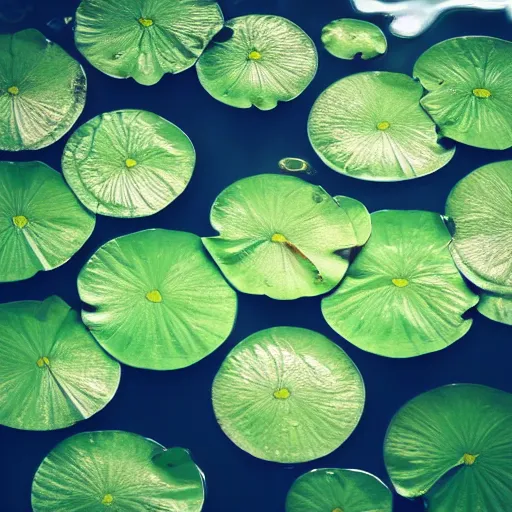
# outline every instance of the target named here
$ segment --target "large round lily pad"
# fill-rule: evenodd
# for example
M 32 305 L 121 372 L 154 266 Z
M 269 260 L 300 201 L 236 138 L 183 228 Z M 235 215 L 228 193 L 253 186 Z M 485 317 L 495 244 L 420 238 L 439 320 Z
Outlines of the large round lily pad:
M 322 312 L 327 322 L 336 332 L 361 349 L 384 356 L 400 358 L 416 356 L 443 349 L 463 336 L 472 325 L 472 320 L 463 318 L 464 313 L 478 302 L 478 298 L 466 285 L 453 262 L 448 248 L 451 237 L 439 214 L 421 211 L 396 211 L 391 210 L 372 213 L 372 236 L 355 259 L 338 289 L 322 301 Z
M 416 62 L 413 73 L 429 93 L 421 100 L 421 104 L 440 128 L 443 135 L 462 143 L 482 148 L 493 149 L 505 149 L 512 146 L 512 43 L 496 38 L 477 36 L 450 39 L 437 44 L 426 51 Z
M 118 363 L 112 359 L 101 349 L 82 323 L 77 313 L 58 297 L 53 296 L 42 302 L 36 301 L 13 302 L 0 305 L 0 401 L 0 424 L 15 428 L 29 430 L 49 430 L 63 428 L 88 418 L 103 408 L 114 396 L 120 380 L 120 368 Z
M 223 27 L 223 16 L 218 4 L 211 0 L 124 0 L 122 5 L 111 0 L 82 0 L 76 14 L 75 40 L 77 47 L 92 65 L 108 75 L 120 78 L 132 77 L 139 83 L 145 85 L 153 85 L 159 81 L 165 73 L 178 73 L 192 67 L 211 39 Z
M 446 214 L 453 226 L 453 241 L 450 247 L 454 259 L 461 272 L 471 281 L 484 290 L 501 294 L 512 294 L 512 160 L 486 165 L 472 172 L 457 183 L 450 193 L 446 205 Z
M 32 506 L 34 512 L 102 512 L 106 511 L 125 512 L 157 511 L 162 512 L 200 512 L 204 503 L 205 491 L 202 473 L 194 463 L 186 450 L 179 448 L 166 449 L 156 442 L 138 435 L 121 431 L 98 431 L 78 434 L 68 438 L 55 447 L 43 461 L 36 473 L 32 487 Z
M 287 19 L 272 15 L 250 15 L 231 19 L 225 26 L 233 32 L 231 38 L 222 42 L 215 42 L 203 54 L 197 64 L 198 77 L 205 90 L 219 101 L 238 108 L 248 108 L 253 105 L 262 110 L 270 110 L 277 106 L 278 101 L 289 101 L 300 95 L 314 78 L 317 68 L 317 53 L 314 43 L 302 29 Z
M 224 190 L 217 198 L 212 208 L 210 219 L 212 225 L 221 235 L 203 239 L 204 244 L 229 281 L 242 292 L 254 294 L 264 294 L 276 299 L 293 299 L 304 296 L 315 296 L 331 290 L 342 278 L 348 266 L 348 259 L 342 251 L 358 245 L 351 220 L 344 209 L 340 207 L 324 189 L 292 176 L 263 174 L 239 180 Z
M 512 502 L 512 488 L 509 484 L 512 478 L 512 395 L 489 387 L 469 384 L 458 384 L 438 388 L 418 396 L 402 407 L 392 420 L 387 433 L 384 446 L 385 463 L 390 477 L 398 493 L 409 498 L 424 496 L 429 512 L 505 512 Z
M 66 145 L 62 161 L 63 173 L 68 183 L 83 204 L 90 210 L 100 214 L 118 217 L 137 217 L 150 215 L 164 208 L 183 192 L 191 177 L 195 163 L 195 151 L 190 139 L 175 125 L 153 113 L 139 110 L 122 110 L 99 115 L 83 125 L 71 136 Z
M 421 85 L 406 75 L 388 72 L 365 72 L 346 77 L 329 86 L 317 99 L 310 113 L 308 124 L 309 139 L 314 149 L 325 164 L 334 170 L 353 177 L 373 181 L 396 181 L 415 178 L 432 173 L 446 165 L 454 155 L 455 148 L 448 149 L 439 144 L 435 125 L 419 104 L 423 91 Z
M 512 295 L 500 295 L 485 292 L 481 294 L 477 309 L 481 314 L 490 319 L 495 321 L 509 325 L 512 325 Z
M 0 150 L 12 151 L 40 149 L 49 145 L 62 137 L 72 127 L 84 108 L 86 93 L 86 77 L 80 64 L 72 58 L 58 45 L 46 39 L 44 35 L 34 29 L 28 29 L 12 34 L 0 34 Z
M 237 305 L 236 294 L 225 281 L 213 262 L 207 257 L 199 237 L 190 233 L 157 229 L 151 229 L 116 238 L 103 245 L 84 266 L 78 277 L 78 288 L 81 299 L 89 306 L 82 313 L 83 320 L 103 348 L 123 363 L 133 366 L 161 370 L 168 370 L 186 367 L 206 357 L 223 343 L 231 332 L 235 320 Z
M 214 380 L 212 399 L 216 417 L 225 434 L 240 448 L 258 458 L 283 463 L 293 463 L 309 461 L 327 455 L 340 446 L 350 435 L 360 420 L 365 400 L 364 384 L 357 368 L 345 352 L 325 337 L 313 331 L 294 327 L 278 327 L 257 332 L 238 344 L 226 358 Z
M 39 271 L 53 269 L 65 263 L 75 254 L 91 235 L 95 225 L 95 216 L 84 209 L 66 184 L 61 174 L 40 162 L 0 162 L 0 282 L 23 280 L 31 277 Z
M 330 468 L 328 469 L 315 469 L 299 477 L 293 484 L 286 498 L 286 512 L 392 512 L 392 494 L 383 482 L 370 473 L 356 470 Z

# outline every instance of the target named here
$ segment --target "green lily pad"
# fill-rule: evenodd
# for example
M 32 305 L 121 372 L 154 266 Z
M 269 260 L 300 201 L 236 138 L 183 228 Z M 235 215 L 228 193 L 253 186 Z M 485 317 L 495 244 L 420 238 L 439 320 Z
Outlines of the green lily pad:
M 0 424 L 24 430 L 50 430 L 63 428 L 88 418 L 106 406 L 113 397 L 119 385 L 120 375 L 120 365 L 108 356 L 98 345 L 82 323 L 77 313 L 58 297 L 54 296 L 42 301 L 26 301 L 0 304 L 0 404 Z
M 189 138 L 175 125 L 153 113 L 139 110 L 120 110 L 99 115 L 84 124 L 71 136 L 66 145 L 62 161 L 63 173 L 68 183 L 82 203 L 90 210 L 100 214 L 117 217 L 139 217 L 153 214 L 164 208 L 184 191 L 193 173 L 195 162 L 195 150 Z
M 287 496 L 286 503 L 286 512 L 392 512 L 392 494 L 385 484 L 373 475 L 362 471 L 346 469 L 314 469 L 295 480 Z
M 314 78 L 317 68 L 317 53 L 314 43 L 302 29 L 287 19 L 272 15 L 249 15 L 232 19 L 224 25 L 234 33 L 227 41 L 213 43 L 203 54 L 197 64 L 198 77 L 205 90 L 216 99 L 233 107 L 248 108 L 253 105 L 262 110 L 270 110 L 277 106 L 278 101 L 289 101 L 300 95 Z
M 325 164 L 336 171 L 353 177 L 373 181 L 397 181 L 416 178 L 432 173 L 446 165 L 454 155 L 455 148 L 447 149 L 439 144 L 435 125 L 419 104 L 423 91 L 421 85 L 406 75 L 388 72 L 365 72 L 346 77 L 329 86 L 317 99 L 310 113 L 308 124 L 309 139 L 315 151 Z
M 413 74 L 429 92 L 421 101 L 422 105 L 440 128 L 442 135 L 462 143 L 477 147 L 497 150 L 512 147 L 512 43 L 504 40 L 488 37 L 470 36 L 450 39 L 437 44 L 426 51 L 415 64 Z
M 453 241 L 450 247 L 455 262 L 462 273 L 471 281 L 484 290 L 500 294 L 512 294 L 512 160 L 486 165 L 472 172 L 457 183 L 450 193 L 446 205 L 446 214 L 452 223 Z
M 15 281 L 30 278 L 39 271 L 50 270 L 60 266 L 70 259 L 82 246 L 90 236 L 95 226 L 95 216 L 83 208 L 65 183 L 62 175 L 41 162 L 0 162 L 0 282 Z
M 334 199 L 338 204 L 346 213 L 350 220 L 356 237 L 357 246 L 363 246 L 369 238 L 371 233 L 371 217 L 367 209 L 364 204 L 355 199 L 348 197 L 339 195 L 334 197 Z
M 162 512 L 200 512 L 204 503 L 205 491 L 201 470 L 194 464 L 187 451 L 180 448 L 166 449 L 156 442 L 138 435 L 121 431 L 98 431 L 81 433 L 68 438 L 55 447 L 43 461 L 34 478 L 32 488 L 32 505 L 34 512 L 53 512 L 57 511 L 76 512 L 102 512 L 106 511 L 125 512 L 157 511 Z
M 415 398 L 402 407 L 392 420 L 387 433 L 384 446 L 385 463 L 390 477 L 398 493 L 408 498 L 424 496 L 428 512 L 505 512 L 512 502 L 512 488 L 509 484 L 512 478 L 512 395 L 489 387 L 469 384 L 457 384 L 434 389 Z
M 84 266 L 78 277 L 78 290 L 81 298 L 89 307 L 82 312 L 82 319 L 103 348 L 119 361 L 132 366 L 160 370 L 168 370 L 186 367 L 204 358 L 220 346 L 230 334 L 236 317 L 237 301 L 236 294 L 225 281 L 213 262 L 207 257 L 199 237 L 190 233 L 157 229 L 151 229 L 116 238 L 103 245 Z
M 203 243 L 226 277 L 234 287 L 245 293 L 265 295 L 275 299 L 292 299 L 326 293 L 339 283 L 348 266 L 348 260 L 343 251 L 358 245 L 351 221 L 347 214 L 322 187 L 313 185 L 293 176 L 263 174 L 239 180 L 224 190 L 215 200 L 210 217 L 213 228 L 219 232 L 220 236 L 203 238 Z
M 363 60 L 372 59 L 387 52 L 387 41 L 385 35 L 379 27 L 372 23 L 362 20 L 345 18 L 332 21 L 322 29 L 321 39 L 326 50 L 334 56 L 346 60 L 353 60 L 359 53 Z
M 480 296 L 480 300 L 477 308 L 480 313 L 486 317 L 492 320 L 509 325 L 512 325 L 512 295 L 500 295 L 483 292 Z
M 322 300 L 322 312 L 327 322 L 336 332 L 361 349 L 383 356 L 398 358 L 412 357 L 440 350 L 450 345 L 466 334 L 472 324 L 472 320 L 463 318 L 464 313 L 478 302 L 478 298 L 466 285 L 453 262 L 448 248 L 451 237 L 440 215 L 431 212 L 417 211 L 396 211 L 391 210 L 372 213 L 372 236 L 355 259 L 338 289 L 332 294 Z
M 223 27 L 223 16 L 219 5 L 211 0 L 127 0 L 121 5 L 110 0 L 82 0 L 76 14 L 75 40 L 77 48 L 92 65 L 107 75 L 119 78 L 131 77 L 139 83 L 145 85 L 153 85 L 160 81 L 165 73 L 179 73 L 193 66 L 212 38 Z
M 309 330 L 293 327 L 277 327 L 257 332 L 238 344 L 227 356 L 215 378 L 213 385 L 212 397 L 215 414 L 223 431 L 238 447 L 256 457 L 274 462 L 291 463 L 305 462 L 327 455 L 339 447 L 350 435 L 358 424 L 363 410 L 365 398 L 364 385 L 358 369 L 345 352 L 321 334 Z
M 68 132 L 83 110 L 86 96 L 86 77 L 80 64 L 72 58 L 58 45 L 46 39 L 44 35 L 34 29 L 28 29 L 12 34 L 0 34 L 0 150 L 11 151 L 34 150 L 49 146 Z

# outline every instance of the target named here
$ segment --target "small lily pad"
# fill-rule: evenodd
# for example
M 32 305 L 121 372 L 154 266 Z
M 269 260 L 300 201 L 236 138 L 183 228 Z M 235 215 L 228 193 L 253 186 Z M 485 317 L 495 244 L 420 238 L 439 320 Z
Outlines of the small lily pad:
M 0 304 L 0 404 L 0 424 L 24 430 L 50 430 L 63 428 L 90 417 L 108 404 L 118 388 L 120 377 L 120 368 L 118 363 L 112 359 L 101 349 L 82 323 L 77 313 L 58 297 L 54 296 L 40 302 L 35 300 Z
M 499 295 L 485 292 L 481 294 L 479 303 L 477 309 L 482 315 L 492 320 L 509 325 L 512 325 L 512 295 Z
M 216 199 L 210 215 L 211 224 L 221 235 L 203 239 L 204 244 L 228 280 L 239 290 L 246 293 L 268 296 L 275 299 L 293 299 L 305 296 L 315 296 L 327 292 L 339 283 L 349 265 L 344 250 L 357 246 L 356 236 L 349 216 L 324 189 L 292 176 L 263 174 L 239 180 L 224 190 Z
M 508 484 L 512 479 L 512 395 L 489 387 L 469 384 L 457 384 L 434 389 L 415 398 L 402 407 L 391 421 L 384 444 L 384 454 L 387 470 L 397 493 L 408 498 L 424 497 L 429 512 L 505 512 L 512 502 L 512 487 Z
M 387 41 L 385 35 L 379 27 L 372 23 L 362 20 L 345 18 L 332 21 L 323 28 L 321 36 L 322 42 L 326 50 L 334 56 L 346 60 L 351 60 L 360 54 L 362 59 L 366 60 L 374 58 L 385 53 L 387 49 Z
M 78 49 L 92 65 L 107 75 L 119 78 L 133 77 L 138 83 L 145 85 L 153 85 L 160 81 L 165 73 L 179 73 L 193 66 L 212 38 L 223 27 L 223 16 L 219 5 L 211 0 L 125 0 L 122 5 L 111 0 L 82 0 L 76 14 L 75 42 Z
M 435 125 L 419 104 L 423 91 L 421 85 L 406 75 L 388 72 L 365 72 L 346 77 L 329 86 L 317 99 L 310 113 L 308 124 L 309 139 L 314 149 L 325 164 L 334 170 L 353 177 L 373 181 L 397 181 L 416 178 L 432 173 L 446 165 L 454 155 L 455 148 L 448 149 L 439 144 Z
M 95 216 L 84 209 L 66 184 L 61 174 L 40 162 L 0 162 L 0 282 L 15 281 L 26 279 L 43 270 L 51 270 L 64 264 L 78 251 L 90 236 L 95 226 Z
M 338 195 L 340 196 L 334 196 L 334 199 L 338 204 L 346 213 L 350 220 L 356 237 L 357 246 L 363 246 L 369 238 L 371 233 L 371 217 L 367 209 L 364 204 L 357 200 L 349 197 Z
M 280 169 L 286 172 L 295 173 L 303 173 L 309 175 L 313 175 L 317 173 L 310 163 L 303 159 L 296 157 L 287 157 L 279 160 L 278 165 Z
M 497 150 L 512 147 L 512 43 L 501 39 L 479 36 L 469 36 L 450 39 L 437 44 L 426 51 L 416 62 L 413 73 L 429 93 L 421 100 L 421 104 L 440 128 L 443 136 L 471 146 Z
M 186 450 L 177 448 L 167 450 L 156 442 L 138 435 L 121 431 L 99 431 L 80 433 L 68 438 L 55 447 L 43 461 L 34 478 L 32 488 L 32 505 L 34 512 L 53 512 L 57 511 L 76 512 L 103 512 L 107 510 L 127 512 L 154 511 L 165 512 L 200 512 L 203 506 L 205 495 L 204 483 L 201 471 L 193 462 Z M 168 464 L 161 461 L 175 460 L 179 453 L 177 463 Z
M 421 211 L 396 211 L 391 210 L 372 213 L 372 236 L 355 259 L 338 289 L 332 294 L 322 300 L 322 312 L 327 322 L 336 332 L 361 349 L 383 356 L 401 358 L 417 356 L 442 349 L 450 345 L 466 334 L 472 324 L 472 320 L 463 318 L 464 313 L 478 302 L 478 298 L 466 285 L 453 262 L 448 248 L 451 237 L 439 214 Z
M 223 343 L 231 332 L 236 317 L 237 297 L 205 252 L 199 237 L 190 233 L 157 229 L 151 229 L 116 238 L 103 245 L 84 266 L 78 277 L 78 289 L 81 299 L 89 306 L 82 314 L 83 320 L 103 348 L 119 361 L 132 366 L 160 370 L 171 370 L 189 366 L 206 357 Z
M 248 108 L 253 105 L 262 110 L 270 110 L 277 106 L 278 101 L 289 101 L 300 95 L 314 78 L 317 68 L 317 53 L 314 43 L 302 29 L 287 19 L 272 15 L 249 15 L 232 19 L 224 25 L 233 32 L 232 37 L 226 41 L 213 43 L 203 54 L 197 64 L 198 77 L 205 90 L 216 99 L 233 107 Z
M 256 457 L 266 460 L 284 463 L 295 463 L 313 460 L 328 454 L 337 448 L 348 438 L 359 422 L 364 405 L 365 395 L 362 378 L 357 368 L 345 352 L 321 334 L 309 330 L 293 327 L 278 327 L 257 332 L 238 344 L 227 356 L 214 380 L 212 399 L 216 417 L 223 431 L 238 447 Z
M 392 494 L 385 484 L 372 474 L 356 470 L 331 468 L 327 469 L 315 469 L 299 477 L 293 484 L 287 496 L 286 503 L 286 512 L 392 512 Z
M 86 77 L 80 64 L 71 57 L 58 45 L 46 39 L 44 35 L 35 29 L 28 29 L 12 34 L 0 34 L 0 150 L 10 151 L 35 150 L 48 146 L 59 139 L 68 132 L 83 110 L 86 96 Z
M 66 145 L 62 161 L 63 173 L 68 183 L 82 203 L 90 210 L 100 214 L 117 217 L 139 217 L 153 214 L 164 208 L 184 191 L 193 173 L 195 162 L 195 150 L 189 138 L 175 125 L 153 113 L 139 110 L 120 110 L 99 115 L 84 124 L 71 136 Z

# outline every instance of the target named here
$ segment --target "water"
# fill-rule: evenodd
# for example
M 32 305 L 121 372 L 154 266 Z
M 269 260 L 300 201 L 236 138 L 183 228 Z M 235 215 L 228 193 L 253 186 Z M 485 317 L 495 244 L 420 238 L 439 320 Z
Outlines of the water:
M 446 350 L 410 360 L 391 360 L 362 352 L 333 333 L 321 317 L 318 298 L 286 302 L 273 301 L 263 297 L 240 295 L 237 326 L 228 341 L 216 352 L 191 368 L 173 372 L 156 372 L 123 367 L 120 389 L 109 406 L 92 418 L 62 431 L 40 433 L 22 432 L 0 427 L 2 512 L 29 512 L 30 483 L 39 463 L 55 444 L 74 433 L 90 430 L 122 429 L 150 437 L 165 445 L 188 447 L 205 473 L 209 490 L 204 512 L 283 512 L 286 493 L 295 478 L 307 470 L 322 467 L 358 468 L 371 472 L 388 482 L 382 458 L 382 442 L 390 418 L 405 401 L 430 388 L 454 382 L 475 382 L 512 392 L 509 363 L 512 357 L 511 328 L 476 315 L 473 327 L 465 337 Z M 281 14 L 302 26 L 318 45 L 320 59 L 319 72 L 309 88 L 297 99 L 268 112 L 234 109 L 214 100 L 200 87 L 194 68 L 175 76 L 167 76 L 151 89 L 127 80 L 109 78 L 89 66 L 74 48 L 70 26 L 55 34 L 45 24 L 52 19 L 73 16 L 77 1 L 48 0 L 37 4 L 21 23 L 0 26 L 4 31 L 33 26 L 52 38 L 83 63 L 89 80 L 87 103 L 79 125 L 101 112 L 124 108 L 140 108 L 153 111 L 179 125 L 191 138 L 197 151 L 197 167 L 189 187 L 172 205 L 153 217 L 128 220 L 98 217 L 95 233 L 78 254 L 63 267 L 22 282 L 0 285 L 0 301 L 40 299 L 56 293 L 75 308 L 81 307 L 76 288 L 76 274 L 98 246 L 116 236 L 152 227 L 186 230 L 203 235 L 214 234 L 208 219 L 210 207 L 218 192 L 237 179 L 263 172 L 280 172 L 278 160 L 291 156 L 306 159 L 318 173 L 313 176 L 301 175 L 323 186 L 332 194 L 349 195 L 363 202 L 372 211 L 385 208 L 424 209 L 442 212 L 447 195 L 456 182 L 476 167 L 495 160 L 512 159 L 512 151 L 494 152 L 459 146 L 455 157 L 446 168 L 419 180 L 397 183 L 369 183 L 342 176 L 325 167 L 309 145 L 306 132 L 307 115 L 315 99 L 332 81 L 361 70 L 389 70 L 410 73 L 417 56 L 431 45 L 449 37 L 470 34 L 486 34 L 505 38 L 510 37 L 510 26 L 502 12 L 451 12 L 417 40 L 405 40 L 389 36 L 384 17 L 368 17 L 385 29 L 390 41 L 388 55 L 371 61 L 340 61 L 323 50 L 320 39 L 321 28 L 333 19 L 355 15 L 347 0 L 234 0 L 221 2 L 226 18 L 257 12 Z M 367 404 L 361 423 L 341 449 L 319 461 L 288 467 L 260 461 L 242 452 L 226 438 L 216 423 L 210 401 L 211 383 L 220 364 L 232 346 L 256 330 L 279 325 L 295 325 L 319 331 L 339 343 L 360 368 L 367 387 Z M 39 159 L 60 170 L 60 158 L 67 137 L 44 150 L 22 154 L 0 154 L 0 158 L 16 160 Z M 422 512 L 423 504 L 396 497 L 395 512 Z

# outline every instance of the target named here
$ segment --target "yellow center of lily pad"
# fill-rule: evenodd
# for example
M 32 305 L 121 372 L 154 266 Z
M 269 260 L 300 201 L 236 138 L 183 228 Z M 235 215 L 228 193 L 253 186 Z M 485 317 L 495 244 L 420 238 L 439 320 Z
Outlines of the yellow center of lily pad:
M 21 215 L 17 216 L 14 216 L 12 219 L 13 223 L 17 228 L 22 229 L 28 224 L 28 220 L 25 216 Z
M 12 86 L 7 89 L 8 93 L 14 96 L 19 94 L 19 88 L 16 86 Z
M 483 88 L 477 88 L 473 90 L 473 94 L 478 98 L 482 98 L 484 99 L 488 98 L 492 96 L 491 92 L 487 89 Z
M 394 278 L 393 280 L 392 278 L 392 283 L 397 287 L 401 288 L 406 287 L 409 283 L 410 282 L 406 279 L 400 278 Z
M 465 465 L 473 465 L 475 462 L 478 456 L 479 455 L 474 455 L 467 453 L 466 452 L 463 456 L 463 461 Z
M 390 123 L 386 121 L 382 121 L 377 124 L 377 129 L 381 131 L 384 131 L 390 128 Z
M 114 502 L 114 498 L 111 494 L 106 494 L 103 498 L 102 500 L 102 504 L 106 506 L 110 506 Z
M 37 366 L 40 368 L 41 368 L 45 366 L 50 366 L 50 362 L 48 358 L 49 357 L 43 356 L 36 361 Z
M 342 509 L 338 507 L 338 508 L 333 509 L 332 512 L 343 512 L 343 511 Z
M 131 168 L 137 165 L 137 161 L 133 159 L 129 158 L 127 160 L 126 158 L 125 164 L 127 168 Z
M 149 27 L 153 25 L 153 20 L 148 18 L 147 18 L 142 17 L 138 19 L 138 21 L 141 25 L 145 27 Z
M 255 50 L 254 50 L 249 53 L 248 58 L 251 60 L 260 60 L 262 56 L 261 53 Z
M 277 399 L 285 399 L 289 398 L 290 394 L 291 394 L 287 388 L 282 388 L 275 391 L 274 390 L 273 396 Z
M 272 235 L 271 240 L 272 242 L 281 243 L 286 243 L 287 241 L 286 237 L 283 235 L 279 233 L 276 233 Z
M 159 291 L 155 289 L 150 291 L 146 294 L 147 301 L 148 300 L 154 303 L 159 303 L 163 300 L 161 295 Z

